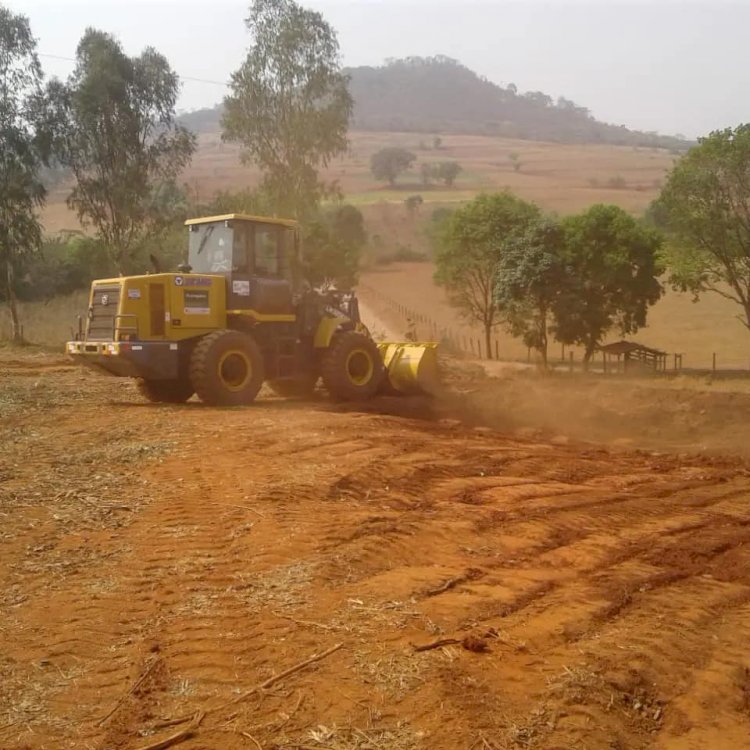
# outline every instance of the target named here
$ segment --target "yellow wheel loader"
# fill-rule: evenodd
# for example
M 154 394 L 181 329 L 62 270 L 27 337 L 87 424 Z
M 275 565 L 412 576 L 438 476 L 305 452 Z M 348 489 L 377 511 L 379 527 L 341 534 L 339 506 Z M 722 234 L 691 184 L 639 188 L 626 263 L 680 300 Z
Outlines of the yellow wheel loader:
M 188 261 L 174 273 L 159 273 L 94 281 L 91 289 L 86 328 L 65 346 L 67 353 L 80 362 L 117 376 L 137 378 L 139 390 L 148 401 L 182 403 L 195 394 L 205 403 L 216 405 L 251 404 L 265 383 L 282 396 L 309 396 L 320 380 L 335 400 L 367 400 L 383 389 L 407 394 L 434 389 L 438 378 L 435 343 L 376 343 L 360 320 L 358 302 L 355 294 L 313 290 L 304 280 L 298 226 L 291 220 L 231 214 L 188 220 Z

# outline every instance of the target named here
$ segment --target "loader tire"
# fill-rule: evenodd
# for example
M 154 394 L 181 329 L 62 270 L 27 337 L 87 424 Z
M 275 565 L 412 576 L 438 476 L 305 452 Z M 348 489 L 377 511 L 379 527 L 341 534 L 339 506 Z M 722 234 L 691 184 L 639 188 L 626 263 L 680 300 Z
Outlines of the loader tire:
M 285 398 L 290 398 L 303 399 L 312 397 L 318 381 L 318 376 L 312 377 L 313 376 L 303 377 L 296 378 L 289 378 L 270 380 L 265 383 L 276 395 Z
M 203 402 L 212 405 L 232 406 L 249 404 L 254 401 L 263 383 L 264 377 L 263 357 L 257 344 L 250 334 L 232 330 L 217 330 L 199 340 L 192 352 L 189 370 L 191 383 L 196 393 Z
M 330 347 L 323 357 L 321 363 L 321 374 L 323 382 L 329 393 L 335 400 L 352 401 L 371 399 L 377 393 L 385 376 L 384 365 L 377 346 L 372 339 L 360 333 L 350 331 L 337 334 L 332 341 Z
M 186 402 L 194 393 L 194 388 L 188 379 L 176 379 L 154 380 L 139 378 L 137 381 L 137 390 L 145 399 L 153 403 L 167 403 L 178 404 Z

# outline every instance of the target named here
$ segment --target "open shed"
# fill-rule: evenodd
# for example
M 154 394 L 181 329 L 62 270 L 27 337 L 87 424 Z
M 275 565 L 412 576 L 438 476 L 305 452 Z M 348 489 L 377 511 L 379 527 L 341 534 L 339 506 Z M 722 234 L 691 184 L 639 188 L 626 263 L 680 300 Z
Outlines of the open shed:
M 603 353 L 605 360 L 605 370 L 608 358 L 615 358 L 616 362 L 622 364 L 622 369 L 626 372 L 634 367 L 641 369 L 650 369 L 656 372 L 666 371 L 668 353 L 634 342 L 622 340 L 597 348 Z

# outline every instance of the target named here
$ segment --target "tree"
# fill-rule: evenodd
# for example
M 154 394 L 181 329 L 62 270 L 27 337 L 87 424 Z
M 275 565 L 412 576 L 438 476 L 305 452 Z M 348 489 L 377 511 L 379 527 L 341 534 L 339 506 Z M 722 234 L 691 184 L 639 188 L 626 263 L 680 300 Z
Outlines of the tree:
M 42 73 L 28 19 L 0 6 L 0 141 L 2 145 L 0 152 L 0 289 L 7 302 L 11 319 L 13 341 L 19 342 L 23 339 L 16 301 L 16 275 L 22 263 L 41 247 L 42 233 L 36 211 L 44 204 L 45 190 L 39 174 L 45 159 L 40 101 Z
M 361 252 L 367 240 L 362 213 L 355 207 L 350 205 L 342 205 L 320 215 L 306 226 L 303 233 L 304 263 L 305 278 L 314 286 L 328 286 L 335 285 L 338 289 L 347 290 L 356 284 Z
M 403 172 L 408 169 L 416 159 L 415 155 L 404 148 L 398 147 L 387 147 L 375 153 L 371 158 L 371 170 L 375 178 L 379 180 L 387 180 L 391 187 L 395 187 L 396 178 Z
M 670 173 L 653 210 L 658 222 L 670 232 L 668 256 L 671 268 L 671 279 L 675 286 L 698 294 L 709 291 L 731 300 L 742 308 L 741 321 L 750 329 L 750 123 L 736 128 L 713 132 L 680 159 Z
M 423 162 L 420 166 L 420 172 L 422 179 L 423 184 L 425 187 L 429 186 L 432 181 L 436 176 L 437 170 L 435 165 L 431 163 Z
M 550 327 L 554 325 L 555 304 L 570 282 L 565 259 L 565 238 L 561 227 L 552 219 L 542 218 L 531 223 L 522 230 L 513 234 L 505 241 L 497 263 L 495 282 L 495 298 L 501 319 L 512 335 L 521 338 L 528 347 L 535 349 L 540 353 L 543 367 L 547 368 L 547 350 Z
M 607 332 L 616 327 L 623 335 L 633 333 L 646 324 L 647 309 L 661 297 L 662 289 L 657 277 L 663 272 L 657 259 L 663 240 L 658 232 L 641 224 L 618 206 L 598 204 L 577 215 L 566 217 L 562 222 L 565 238 L 565 260 L 569 269 L 571 281 L 555 302 L 556 337 L 564 343 L 584 346 L 584 362 L 588 363 Z
M 303 8 L 293 0 L 254 0 L 245 24 L 253 37 L 245 61 L 231 77 L 231 93 L 224 101 L 223 137 L 244 146 L 243 161 L 256 163 L 264 173 L 263 185 L 279 212 L 301 219 L 313 214 L 321 198 L 337 191 L 320 180 L 318 170 L 347 149 L 347 132 L 353 104 L 348 88 L 348 77 L 341 72 L 338 41 L 335 33 L 320 13 Z
M 444 181 L 447 187 L 452 187 L 458 175 L 462 170 L 462 167 L 457 162 L 451 161 L 440 162 L 435 171 L 438 178 Z
M 442 138 L 439 136 L 435 136 L 433 139 L 433 148 L 436 150 L 440 150 L 442 147 Z
M 522 164 L 519 160 L 521 155 L 516 152 L 512 152 L 508 154 L 509 161 L 513 164 L 514 171 L 519 172 L 521 168 Z
M 193 209 L 193 214 L 204 215 L 220 215 L 234 213 L 241 213 L 262 216 L 272 214 L 274 209 L 271 203 L 271 198 L 263 190 L 245 188 L 235 192 L 227 191 L 217 191 L 208 203 L 196 202 Z
M 417 212 L 424 201 L 421 195 L 416 195 L 408 196 L 404 201 L 405 206 L 409 217 L 413 218 Z
M 553 106 L 553 99 L 548 95 L 539 91 L 530 91 L 523 94 L 523 97 L 544 108 Z
M 508 192 L 489 195 L 481 195 L 453 212 L 440 225 L 435 253 L 436 272 L 435 281 L 446 289 L 449 302 L 460 310 L 467 320 L 481 324 L 484 330 L 487 355 L 491 356 L 491 331 L 500 321 L 494 294 L 496 268 L 506 239 L 514 232 L 522 231 L 539 217 L 539 210 L 535 205 L 524 201 Z
M 367 243 L 367 235 L 364 226 L 364 217 L 360 210 L 354 206 L 349 204 L 344 204 L 328 210 L 328 216 L 329 224 L 334 234 L 350 246 L 357 248 L 361 248 Z
M 76 67 L 66 83 L 54 82 L 49 86 L 49 94 L 62 126 L 58 133 L 59 160 L 75 175 L 76 184 L 68 199 L 68 205 L 75 210 L 82 224 L 94 228 L 118 270 L 124 271 L 143 243 L 160 232 L 175 216 L 164 212 L 171 203 L 164 200 L 165 195 L 175 196 L 175 178 L 189 162 L 196 145 L 195 137 L 175 122 L 175 105 L 180 82 L 164 57 L 152 48 L 146 48 L 140 56 L 131 58 L 125 55 L 118 41 L 109 34 L 88 28 L 76 50 Z

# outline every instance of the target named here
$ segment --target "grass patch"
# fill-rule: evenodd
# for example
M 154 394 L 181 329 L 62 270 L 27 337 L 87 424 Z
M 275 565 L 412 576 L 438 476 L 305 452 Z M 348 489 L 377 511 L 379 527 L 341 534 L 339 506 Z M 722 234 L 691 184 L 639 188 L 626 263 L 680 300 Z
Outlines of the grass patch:
M 426 681 L 421 677 L 427 662 L 415 655 L 412 650 L 403 650 L 387 653 L 384 647 L 379 655 L 369 651 L 360 651 L 354 654 L 356 669 L 365 683 L 373 685 L 383 692 L 401 697 Z
M 289 565 L 279 566 L 260 573 L 237 573 L 234 578 L 239 582 L 233 587 L 241 592 L 243 600 L 253 609 L 258 609 L 271 606 L 275 608 L 288 609 L 302 606 L 307 600 L 307 590 L 312 580 L 314 564 L 304 561 L 300 561 Z
M 305 747 L 324 748 L 328 750 L 415 750 L 422 746 L 422 734 L 414 731 L 404 723 L 399 723 L 391 728 L 377 728 L 362 729 L 351 727 L 327 727 L 322 724 L 309 731 L 304 741 Z
M 68 296 L 58 297 L 46 302 L 19 302 L 19 314 L 25 340 L 34 344 L 58 348 L 66 341 L 71 339 L 77 328 L 77 314 L 85 317 L 88 304 L 88 291 L 80 291 Z M 10 339 L 11 335 L 10 317 L 6 305 L 0 309 L 0 339 Z

